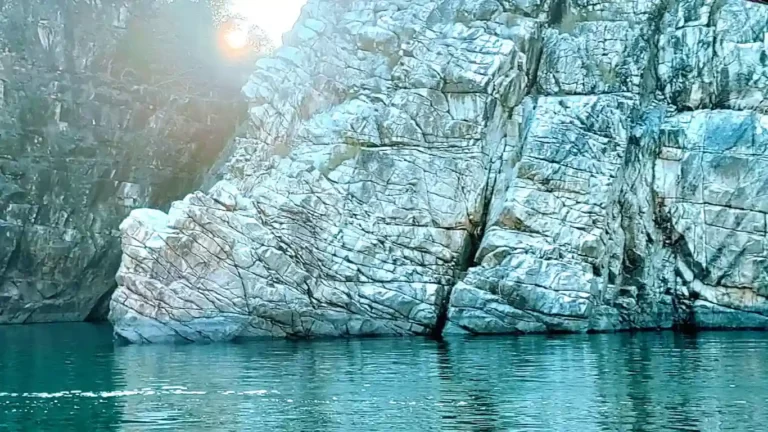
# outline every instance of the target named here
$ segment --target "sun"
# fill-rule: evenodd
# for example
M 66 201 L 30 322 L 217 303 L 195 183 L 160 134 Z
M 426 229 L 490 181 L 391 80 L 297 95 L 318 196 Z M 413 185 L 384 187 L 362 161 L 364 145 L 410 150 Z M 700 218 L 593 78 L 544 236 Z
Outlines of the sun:
M 224 34 L 224 39 L 228 46 L 233 49 L 238 50 L 245 48 L 249 42 L 249 37 L 248 32 L 239 25 L 238 24 Z

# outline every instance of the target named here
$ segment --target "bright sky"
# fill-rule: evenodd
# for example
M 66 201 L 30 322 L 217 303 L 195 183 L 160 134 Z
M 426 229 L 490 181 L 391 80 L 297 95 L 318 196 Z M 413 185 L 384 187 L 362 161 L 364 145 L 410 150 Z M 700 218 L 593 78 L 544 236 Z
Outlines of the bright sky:
M 232 0 L 232 11 L 237 14 L 242 15 L 248 22 L 256 25 L 263 29 L 271 39 L 277 47 L 282 43 L 282 35 L 291 29 L 297 20 L 302 7 L 306 2 L 306 0 Z

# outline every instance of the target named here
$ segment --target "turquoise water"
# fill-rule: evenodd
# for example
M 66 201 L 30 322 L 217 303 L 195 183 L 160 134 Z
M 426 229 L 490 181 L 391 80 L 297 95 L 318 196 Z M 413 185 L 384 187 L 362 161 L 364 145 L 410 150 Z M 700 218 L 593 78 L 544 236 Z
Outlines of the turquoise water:
M 518 430 L 610 431 L 617 430 L 766 430 L 768 423 L 768 334 L 747 332 L 683 335 L 671 333 L 473 338 L 438 342 L 419 338 L 312 341 L 258 341 L 236 344 L 169 346 L 113 346 L 109 327 L 81 324 L 0 327 L 0 431 L 152 431 L 156 430 L 213 431 L 412 431 L 445 430 L 487 431 Z

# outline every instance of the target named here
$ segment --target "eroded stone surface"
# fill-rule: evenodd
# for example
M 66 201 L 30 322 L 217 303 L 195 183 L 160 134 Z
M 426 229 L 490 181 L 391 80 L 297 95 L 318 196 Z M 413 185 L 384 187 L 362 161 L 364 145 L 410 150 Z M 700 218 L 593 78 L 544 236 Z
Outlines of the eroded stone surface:
M 768 178 L 763 110 L 765 48 L 768 20 L 764 7 L 739 1 L 517 1 L 471 0 L 370 1 L 310 0 L 282 49 L 261 62 L 243 91 L 251 101 L 249 133 L 235 142 L 215 168 L 212 187 L 175 203 L 169 213 L 136 209 L 121 227 L 124 254 L 110 316 L 118 334 L 133 342 L 229 340 L 238 337 L 579 331 L 682 327 L 765 327 L 767 278 L 766 226 Z

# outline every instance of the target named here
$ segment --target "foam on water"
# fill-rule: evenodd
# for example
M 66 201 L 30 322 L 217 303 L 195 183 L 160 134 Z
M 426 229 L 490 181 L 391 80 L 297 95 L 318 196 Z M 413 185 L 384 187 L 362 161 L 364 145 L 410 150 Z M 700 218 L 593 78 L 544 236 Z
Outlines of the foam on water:
M 0 398 L 38 398 L 42 399 L 55 398 L 71 398 L 75 397 L 86 398 L 113 398 L 137 396 L 170 395 L 204 395 L 209 394 L 209 392 L 198 390 L 189 390 L 183 386 L 164 386 L 159 389 L 145 388 L 134 390 L 126 390 L 97 392 L 77 390 L 63 391 L 53 393 L 45 392 L 23 393 L 22 394 L 16 393 L 0 392 Z M 231 395 L 236 396 L 249 396 L 251 395 L 264 396 L 270 393 L 275 394 L 281 394 L 276 390 L 261 390 L 233 391 L 231 390 L 210 392 L 215 394 L 227 396 Z

